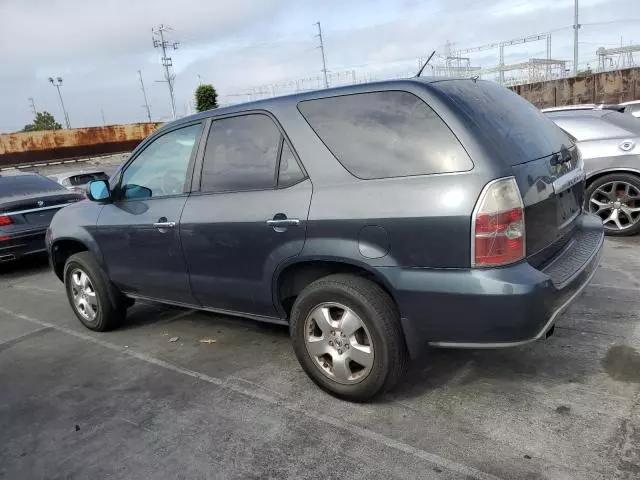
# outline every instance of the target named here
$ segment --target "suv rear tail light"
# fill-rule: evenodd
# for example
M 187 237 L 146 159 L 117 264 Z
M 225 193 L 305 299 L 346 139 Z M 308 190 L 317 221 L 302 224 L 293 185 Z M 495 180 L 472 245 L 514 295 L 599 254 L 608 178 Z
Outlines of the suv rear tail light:
M 0 226 L 5 226 L 13 224 L 13 221 L 11 217 L 10 216 L 6 216 L 0 215 Z
M 472 267 L 484 267 L 505 265 L 519 261 L 525 257 L 525 236 L 524 205 L 516 182 L 513 177 L 509 177 L 492 181 L 485 186 L 475 207 L 472 217 L 472 256 L 471 261 Z

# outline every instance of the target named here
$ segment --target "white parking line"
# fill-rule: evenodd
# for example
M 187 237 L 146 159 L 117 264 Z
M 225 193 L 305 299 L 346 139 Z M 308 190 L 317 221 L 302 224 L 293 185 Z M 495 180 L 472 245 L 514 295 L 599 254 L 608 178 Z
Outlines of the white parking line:
M 228 390 L 284 408 L 299 415 L 305 416 L 347 432 L 353 435 L 370 440 L 379 444 L 413 456 L 430 463 L 440 468 L 479 480 L 502 480 L 498 477 L 447 459 L 368 429 L 347 423 L 331 416 L 312 412 L 308 408 L 281 398 L 276 398 L 251 388 L 238 385 L 198 372 L 184 368 L 146 354 L 108 342 L 96 338 L 90 335 L 46 322 L 0 307 L 0 312 L 49 328 L 104 347 L 180 374 L 201 380 Z

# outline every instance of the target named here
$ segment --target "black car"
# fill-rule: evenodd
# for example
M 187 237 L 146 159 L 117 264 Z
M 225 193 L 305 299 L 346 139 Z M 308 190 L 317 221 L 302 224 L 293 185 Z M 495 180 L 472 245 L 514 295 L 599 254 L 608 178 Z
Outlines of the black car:
M 25 255 L 46 251 L 45 242 L 45 232 L 56 212 L 70 203 L 78 202 L 84 196 L 69 191 L 51 179 L 32 173 L 1 173 L 0 178 L 0 263 L 14 260 Z
M 495 83 L 469 79 L 412 79 L 330 89 L 208 111 L 167 124 L 144 141 L 108 182 L 91 182 L 88 200 L 60 211 L 52 221 L 48 248 L 53 269 L 65 285 L 70 304 L 80 321 L 90 329 L 102 331 L 118 326 L 133 298 L 146 299 L 288 325 L 295 353 L 308 375 L 323 388 L 346 399 L 365 400 L 396 383 L 409 358 L 417 358 L 427 346 L 486 348 L 518 346 L 549 335 L 559 314 L 579 295 L 596 271 L 604 238 L 601 219 L 583 212 L 584 178 L 580 156 L 570 138 L 525 100 Z

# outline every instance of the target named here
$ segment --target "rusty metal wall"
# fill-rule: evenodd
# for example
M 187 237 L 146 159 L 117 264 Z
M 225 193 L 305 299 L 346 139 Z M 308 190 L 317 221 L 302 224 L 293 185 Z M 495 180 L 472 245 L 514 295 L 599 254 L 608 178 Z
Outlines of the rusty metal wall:
M 0 166 L 5 166 L 91 156 L 130 151 L 162 124 L 158 123 L 137 123 L 133 124 L 114 125 L 106 126 L 31 132 L 22 132 L 7 134 L 0 134 Z
M 542 82 L 516 86 L 511 89 L 528 100 L 539 108 L 587 103 L 617 103 L 640 99 L 640 68 L 631 68 L 615 71 L 598 73 L 583 77 L 573 77 L 546 82 Z

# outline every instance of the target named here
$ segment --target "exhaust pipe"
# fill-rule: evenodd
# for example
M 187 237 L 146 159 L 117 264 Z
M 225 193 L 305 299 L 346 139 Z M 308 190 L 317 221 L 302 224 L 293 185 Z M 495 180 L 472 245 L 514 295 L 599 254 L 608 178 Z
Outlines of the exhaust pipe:
M 10 254 L 8 255 L 0 255 L 0 263 L 15 260 L 15 256 Z

